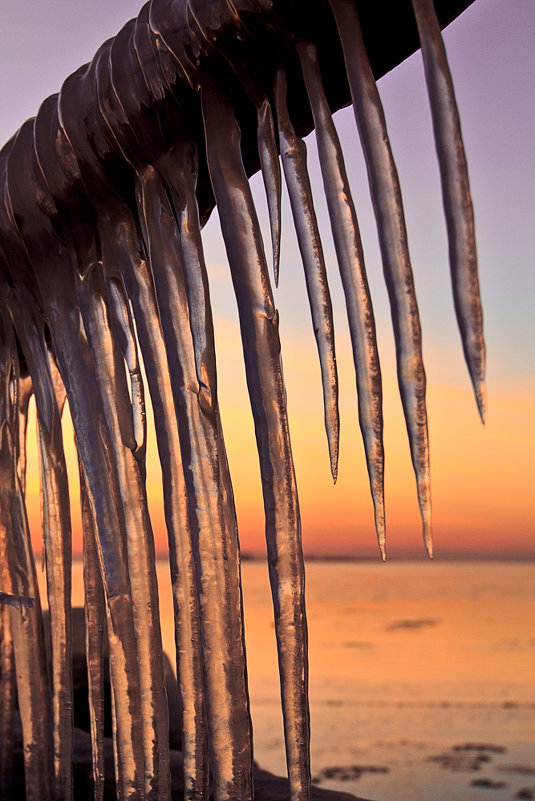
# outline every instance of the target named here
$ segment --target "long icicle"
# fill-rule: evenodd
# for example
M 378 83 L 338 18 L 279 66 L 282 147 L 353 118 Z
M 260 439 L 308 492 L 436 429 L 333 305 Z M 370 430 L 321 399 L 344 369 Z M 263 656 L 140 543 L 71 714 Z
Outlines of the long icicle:
M 275 284 L 278 287 L 279 279 L 281 230 L 281 178 L 280 167 L 274 133 L 273 117 L 269 101 L 265 96 L 257 106 L 257 143 L 263 179 L 266 192 L 271 231 L 273 258 L 273 268 Z
M 222 714 L 223 703 L 213 704 L 209 715 L 216 794 L 251 793 L 252 773 L 251 729 L 246 682 L 237 533 L 233 499 L 217 404 L 215 357 L 206 272 L 202 255 L 197 206 L 194 196 L 197 166 L 189 167 L 197 158 L 190 158 L 191 143 L 178 141 L 172 150 L 181 152 L 184 159 L 176 159 L 176 170 L 159 162 L 157 166 L 172 177 L 171 195 L 185 198 L 174 210 L 169 206 L 166 187 L 150 164 L 153 158 L 152 147 L 144 162 L 136 156 L 141 142 L 159 140 L 162 129 L 151 127 L 150 120 L 145 119 L 129 133 L 123 123 L 120 140 L 134 146 L 134 165 L 138 174 L 138 200 L 139 214 L 151 258 L 167 349 L 167 356 L 173 365 L 173 386 L 182 442 L 182 453 L 189 462 L 185 476 L 193 468 L 187 496 L 190 508 L 188 524 L 198 565 L 197 579 L 200 601 L 200 620 L 203 638 L 206 685 L 209 690 L 227 693 L 227 710 Z M 105 69 L 98 69 L 102 113 L 109 123 L 125 117 L 125 108 L 129 110 L 133 81 L 142 94 L 147 87 L 139 83 L 139 66 L 132 44 L 132 36 L 138 28 L 128 24 L 117 37 L 111 50 L 112 82 L 117 98 L 126 104 L 120 109 L 105 90 L 109 78 Z M 206 753 L 204 742 L 204 722 L 199 667 L 195 653 L 186 667 L 196 669 L 197 675 L 186 699 L 188 759 L 184 764 L 186 791 L 199 797 L 207 794 Z M 182 306 L 183 329 L 176 350 L 177 326 L 166 324 L 168 304 Z M 180 380 L 181 370 L 188 375 L 193 367 L 199 391 L 191 395 L 188 377 L 184 386 Z M 221 682 L 219 661 L 234 664 L 233 674 Z M 190 422 L 183 409 L 192 403 L 198 407 L 197 421 Z M 226 554 L 223 564 L 214 570 L 213 555 L 222 546 Z M 187 578 L 182 584 L 182 603 L 189 602 L 191 588 Z M 191 606 L 189 623 L 195 636 L 199 625 L 194 616 L 195 608 Z M 192 554 L 185 551 L 189 544 L 182 535 L 181 551 L 190 563 Z M 230 762 L 222 751 L 230 740 L 232 753 Z M 221 648 L 221 630 L 227 631 L 225 647 Z M 214 621 L 218 616 L 222 625 L 215 635 Z M 214 602 L 216 585 L 220 588 L 218 606 Z M 180 643 L 184 642 L 186 628 L 180 633 Z M 166 290 L 161 297 L 162 286 L 170 287 L 170 295 Z M 179 231 L 174 220 L 175 213 L 179 221 Z M 182 189 L 182 175 L 188 188 Z M 217 535 L 218 528 L 223 534 L 221 541 Z M 143 123 L 149 126 L 149 137 Z
M 168 256 L 175 261 L 178 272 L 183 272 L 198 392 L 198 405 L 207 426 L 202 448 L 215 453 L 218 472 L 217 490 L 226 519 L 223 530 L 236 532 L 233 492 L 218 407 L 215 345 L 207 274 L 202 245 L 196 190 L 199 165 L 196 142 L 182 128 L 183 122 L 179 114 L 179 128 L 170 147 L 166 140 L 154 162 L 157 171 L 137 163 L 138 180 L 138 206 L 146 240 L 158 252 L 160 247 L 146 224 L 143 199 L 147 182 L 155 182 L 156 194 L 163 198 L 164 218 L 174 233 L 176 246 L 168 249 Z M 125 85 L 131 87 L 141 66 L 146 84 L 136 83 L 141 102 L 148 87 L 159 96 L 161 78 L 156 78 L 157 86 L 153 80 L 151 35 L 148 29 L 148 16 L 142 13 L 137 21 L 130 46 L 112 50 L 112 71 L 117 94 L 125 111 L 132 108 L 130 92 L 124 92 Z M 186 792 L 205 794 L 203 770 L 205 754 L 201 735 L 204 731 L 199 682 L 200 674 L 197 669 L 197 683 L 185 709 L 188 713 L 189 741 L 192 751 L 185 753 L 184 768 Z M 231 642 L 230 647 L 240 658 L 244 651 L 238 543 L 236 533 L 229 540 L 229 559 L 225 569 L 227 576 L 227 599 L 235 614 L 233 638 L 240 635 L 243 641 L 237 652 L 237 641 Z M 163 132 L 176 131 L 178 110 L 170 98 L 170 106 L 163 119 L 144 116 L 141 127 L 138 118 L 132 130 L 138 142 L 160 142 Z M 206 559 L 203 537 L 193 536 L 193 543 L 200 568 Z M 199 531 L 198 500 L 188 513 L 188 530 Z M 244 705 L 239 713 L 250 731 L 247 687 L 245 682 Z M 198 475 L 189 485 L 190 500 L 194 501 L 200 484 Z M 135 50 L 140 65 L 133 64 L 125 82 L 125 67 Z M 195 669 L 196 653 L 187 658 L 187 667 Z M 153 163 L 153 147 L 145 155 L 145 162 Z M 245 759 L 252 758 L 252 753 L 244 752 L 241 766 L 247 770 Z M 274 142 L 267 146 L 271 156 L 277 159 Z M 218 766 L 222 760 L 213 747 L 212 756 Z M 167 209 L 166 192 L 171 197 L 172 209 Z M 157 181 L 157 172 L 165 178 L 164 185 Z M 191 561 L 191 551 L 187 559 L 181 558 L 185 566 Z M 187 441 L 184 453 L 191 454 L 191 448 Z M 173 212 L 177 225 L 175 229 L 169 211 Z M 192 615 L 191 621 L 198 632 L 198 624 Z M 114 69 L 118 65 L 120 70 L 117 79 Z M 177 394 L 179 417 L 181 403 Z M 187 629 L 179 637 L 182 643 Z M 185 432 L 189 426 L 179 424 Z M 197 730 L 191 735 L 195 721 Z M 237 710 L 231 714 L 237 718 Z
M 267 201 L 270 224 L 273 261 L 273 272 L 276 287 L 279 281 L 281 226 L 281 203 L 282 187 L 280 166 L 271 106 L 264 87 L 265 62 L 262 53 L 256 52 L 253 39 L 245 21 L 236 7 L 232 9 L 229 21 L 231 26 L 235 29 L 235 36 L 221 37 L 215 34 L 213 24 L 213 5 L 196 4 L 194 12 L 191 5 L 188 8 L 192 29 L 210 51 L 213 47 L 225 59 L 256 109 L 257 127 L 256 133 L 257 149 Z M 257 10 L 261 11 L 262 3 L 258 3 Z
M 409 439 L 412 461 L 416 477 L 419 503 L 423 526 L 423 538 L 428 554 L 432 556 L 431 496 L 430 481 L 428 427 L 425 396 L 426 380 L 422 354 L 421 329 L 408 244 L 400 186 L 387 131 L 384 112 L 364 44 L 356 4 L 351 0 L 329 0 L 334 14 L 343 50 L 355 116 L 367 167 L 370 190 L 376 218 L 386 284 L 389 296 L 396 347 L 398 380 Z
M 297 42 L 297 48 L 313 116 L 320 162 L 332 231 L 346 302 L 357 384 L 359 422 L 363 438 L 375 514 L 375 524 L 381 556 L 385 559 L 384 462 L 382 400 L 382 385 L 374 317 L 356 212 L 348 181 L 341 147 L 323 88 L 315 45 L 309 42 Z
M 100 573 L 96 540 L 96 524 L 81 460 L 79 458 L 80 498 L 83 535 L 83 569 L 84 591 L 85 645 L 89 694 L 88 699 L 89 704 L 94 801 L 103 801 L 105 774 L 104 729 L 105 714 L 104 705 L 104 640 L 106 628 L 105 596 Z
M 441 176 L 443 201 L 448 233 L 450 264 L 454 302 L 465 358 L 473 386 L 477 405 L 481 420 L 485 423 L 486 405 L 485 374 L 485 346 L 483 334 L 483 318 L 480 297 L 473 209 L 470 191 L 467 165 L 458 110 L 445 48 L 432 0 L 412 0 L 420 40 L 432 116 L 435 141 Z
M 99 566 L 106 586 L 111 678 L 115 688 L 115 696 L 119 698 L 117 721 L 117 727 L 114 731 L 115 749 L 120 755 L 117 783 L 118 799 L 140 798 L 143 773 L 143 754 L 139 723 L 139 692 L 138 665 L 132 615 L 132 602 L 123 544 L 119 538 L 122 524 L 118 517 L 118 489 L 113 468 L 109 461 L 108 434 L 93 376 L 93 369 L 86 342 L 80 332 L 80 322 L 64 311 L 61 324 L 51 329 L 59 368 L 67 391 L 78 451 L 83 460 L 92 506 L 98 525 Z M 55 301 L 59 308 L 61 295 L 57 290 Z M 98 438 L 93 433 L 93 425 L 98 433 Z
M 196 145 L 193 140 L 184 139 L 158 162 L 165 176 L 178 226 L 177 238 L 184 275 L 185 288 L 189 310 L 189 321 L 193 344 L 197 379 L 204 395 L 203 403 L 215 414 L 217 405 L 217 381 L 214 333 L 209 287 L 209 282 L 203 250 L 198 209 L 195 193 L 198 170 L 198 158 Z
M 211 404 L 205 404 L 204 396 L 208 388 L 199 384 L 180 252 L 177 240 L 175 219 L 161 179 L 152 167 L 144 172 L 139 194 L 140 212 L 146 234 L 174 392 L 185 472 L 197 570 L 210 739 L 215 798 L 219 801 L 232 798 L 245 800 L 252 797 L 252 742 L 246 676 L 237 532 L 233 498 L 228 496 L 228 485 L 221 480 L 226 461 L 217 418 Z
M 99 564 L 106 581 L 107 611 L 110 648 L 110 667 L 112 682 L 116 688 L 115 693 L 120 699 L 117 727 L 114 731 L 115 753 L 120 755 L 117 778 L 117 794 L 120 801 L 141 798 L 141 787 L 143 772 L 143 752 L 138 722 L 139 710 L 139 692 L 138 667 L 132 620 L 132 605 L 128 580 L 124 574 L 124 565 L 121 544 L 116 541 L 122 524 L 116 518 L 116 496 L 118 491 L 112 467 L 108 460 L 109 447 L 106 447 L 107 432 L 92 374 L 93 369 L 85 340 L 81 337 L 77 310 L 69 315 L 64 308 L 60 314 L 61 324 L 51 326 L 54 348 L 61 374 L 67 391 L 78 451 L 84 458 L 84 469 L 90 483 L 91 504 L 99 524 Z M 55 309 L 61 309 L 61 290 L 54 288 L 50 298 Z M 93 432 L 93 425 L 98 433 L 96 438 Z M 49 289 L 53 289 L 53 282 L 49 281 Z M 77 308 L 69 303 L 70 310 Z
M 182 743 L 185 801 L 200 801 L 208 798 L 208 767 L 203 674 L 198 604 L 186 490 L 181 458 L 180 444 L 166 353 L 149 266 L 130 237 L 124 235 L 119 239 L 111 238 L 104 243 L 105 263 L 116 264 L 125 281 L 132 304 L 151 397 L 159 456 L 161 464 L 165 515 L 168 534 L 170 567 L 173 592 L 177 657 L 177 672 L 182 710 Z
M 146 448 L 147 430 L 144 388 L 139 359 L 135 330 L 130 308 L 122 282 L 118 278 L 107 282 L 107 291 L 110 307 L 110 312 L 115 338 L 118 343 L 129 374 L 130 382 L 131 409 L 135 446 L 133 453 L 140 466 L 140 469 L 145 479 L 146 463 Z
M 0 603 L 0 776 L 0 801 L 9 801 L 13 798 L 14 740 L 14 723 L 16 703 L 16 684 L 14 644 L 11 626 L 10 603 Z M 0 577 L 1 597 L 8 601 L 13 595 L 5 592 L 10 586 L 8 554 L 8 540 L 7 515 L 0 506 Z M 26 424 L 28 416 L 18 410 L 19 420 L 17 450 L 20 454 L 21 439 L 25 442 L 22 449 L 25 455 Z M 12 377 L 11 381 L 16 394 L 14 399 L 17 410 L 21 409 L 21 380 L 14 382 Z M 4 394 L 4 401 L 0 407 L 2 411 L 7 413 L 8 403 L 8 396 Z M 21 460 L 19 455 L 19 479 L 23 488 L 20 466 Z M 5 502 L 0 488 L 0 504 Z M 2 356 L 7 355 L 7 348 L 2 350 Z M 2 291 L 8 289 L 2 281 Z M 31 379 L 27 380 L 31 388 Z M 3 386 L 4 393 L 7 387 Z
M 0 801 L 12 801 L 13 797 L 14 720 L 16 696 L 16 683 L 14 653 L 14 643 L 12 634 L 9 605 L 0 604 L 0 696 L 1 700 L 0 709 Z M 0 560 L 6 560 L 3 551 L 3 537 L 0 537 Z
M 2 588 L 1 602 L 9 611 L 14 648 L 18 703 L 22 724 L 25 779 L 27 801 L 53 801 L 54 791 L 51 703 L 48 681 L 41 607 L 23 493 L 18 473 L 17 443 L 19 419 L 19 410 L 13 407 L 12 382 L 17 380 L 18 366 L 11 322 L 3 309 L 0 313 L 0 557 L 0 584 Z
M 19 424 L 17 444 L 18 460 L 18 472 L 22 490 L 25 496 L 26 491 L 26 472 L 27 464 L 26 441 L 27 428 L 29 405 L 33 392 L 31 377 L 28 375 L 20 375 L 18 383 L 18 396 Z
M 20 251 L 23 247 L 32 254 L 33 281 L 42 301 L 58 366 L 68 397 L 78 451 L 83 461 L 98 525 L 99 561 L 106 592 L 111 673 L 116 695 L 120 701 L 117 705 L 117 725 L 114 729 L 114 745 L 120 757 L 117 778 L 118 801 L 141 799 L 144 769 L 143 746 L 138 719 L 140 702 L 139 669 L 133 621 L 131 592 L 124 540 L 121 535 L 124 528 L 115 465 L 110 458 L 111 446 L 98 390 L 93 378 L 93 365 L 81 324 L 74 283 L 72 252 L 65 241 L 55 205 L 44 182 L 35 154 L 33 121 L 29 121 L 19 131 L 10 154 L 7 172 L 9 191 L 7 198 L 10 215 L 11 258 L 16 258 L 12 272 L 16 282 L 19 274 L 31 273 Z M 33 206 L 29 198 L 37 195 L 47 201 L 38 207 Z M 34 192 L 27 193 L 30 181 Z
M 55 142 L 64 169 L 75 164 L 73 152 L 59 124 L 57 103 L 51 98 L 41 106 L 36 123 L 37 144 L 41 160 L 48 165 L 47 177 L 57 192 L 61 215 L 72 233 L 80 264 L 88 260 L 88 244 L 96 238 L 101 243 L 105 268 L 115 280 L 119 274 L 126 283 L 133 306 L 154 408 L 157 439 L 162 471 L 165 511 L 170 545 L 175 607 L 180 599 L 179 618 L 176 623 L 176 634 L 183 663 L 178 675 L 184 710 L 183 721 L 187 729 L 183 732 L 185 785 L 192 794 L 192 798 L 206 797 L 208 792 L 208 772 L 203 683 L 195 581 L 192 562 L 191 541 L 180 451 L 166 355 L 148 267 L 142 255 L 135 224 L 122 200 L 112 206 L 116 212 L 110 221 L 110 207 L 103 204 L 102 195 L 90 184 L 94 209 L 83 215 L 73 215 L 72 204 L 63 199 L 63 178 L 59 171 L 53 171 L 54 153 L 50 153 L 50 141 Z M 91 221 L 96 213 L 97 217 L 93 229 Z
M 197 149 L 194 141 L 186 139 L 173 148 L 168 158 L 164 158 L 161 163 L 167 180 L 173 207 L 179 227 L 179 239 L 187 299 L 190 311 L 190 325 L 193 341 L 197 378 L 202 391 L 202 401 L 207 413 L 213 416 L 215 428 L 217 432 L 221 457 L 219 461 L 220 485 L 230 509 L 234 507 L 233 491 L 218 404 L 215 341 L 208 278 L 202 243 L 198 206 L 195 192 L 199 167 Z M 238 580 L 241 584 L 241 578 L 238 570 Z
M 278 647 L 287 759 L 292 801 L 306 801 L 310 796 L 307 631 L 304 599 L 304 567 L 301 546 L 300 518 L 288 427 L 278 331 L 278 316 L 274 306 L 258 221 L 240 153 L 240 133 L 230 102 L 207 83 L 200 88 L 209 168 L 238 303 L 248 385 L 255 424 L 263 486 L 269 571 L 273 597 Z
M 218 406 L 215 343 L 208 279 L 202 244 L 198 207 L 195 193 L 198 171 L 197 148 L 193 140 L 185 138 L 164 155 L 158 164 L 166 178 L 178 227 L 178 239 L 184 276 L 185 288 L 189 310 L 189 320 L 193 344 L 197 379 L 200 390 L 199 397 L 206 414 L 210 415 L 219 441 L 219 486 L 226 503 L 234 507 L 233 493 Z M 238 583 L 242 581 L 238 570 Z
M 286 75 L 280 68 L 276 73 L 274 91 L 282 163 L 303 264 L 314 332 L 320 360 L 322 378 L 325 422 L 329 449 L 331 473 L 336 482 L 338 468 L 339 436 L 338 383 L 334 339 L 334 328 L 332 306 L 321 240 L 313 202 L 312 193 L 306 162 L 306 146 L 303 140 L 296 136 L 286 108 Z
M 68 481 L 60 416 L 43 333 L 27 304 L 22 308 L 12 293 L 10 305 L 14 324 L 32 380 L 35 396 L 38 426 L 39 460 L 43 503 L 42 507 L 51 643 L 51 665 L 55 779 L 55 791 L 58 801 L 72 799 L 73 700 L 72 677 L 71 574 L 71 529 Z
M 144 479 L 143 443 L 138 443 L 135 438 L 131 403 L 126 381 L 124 363 L 113 335 L 113 322 L 110 315 L 104 278 L 101 266 L 94 263 L 79 284 L 78 297 L 95 368 L 95 375 L 100 391 L 110 436 L 113 455 L 117 468 L 127 542 L 128 567 L 131 586 L 140 678 L 142 725 L 145 754 L 145 790 L 148 801 L 165 801 L 170 795 L 169 774 L 168 711 L 165 688 L 153 536 L 148 510 Z M 136 352 L 128 328 L 122 328 L 123 339 L 127 340 L 129 352 Z M 120 325 L 120 317 L 115 314 L 115 324 Z

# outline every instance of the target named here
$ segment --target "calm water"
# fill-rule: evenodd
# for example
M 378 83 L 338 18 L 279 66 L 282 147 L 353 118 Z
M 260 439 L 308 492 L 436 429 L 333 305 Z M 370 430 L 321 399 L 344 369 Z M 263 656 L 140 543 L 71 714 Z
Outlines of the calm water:
M 314 562 L 307 565 L 307 600 L 309 623 L 313 775 L 325 785 L 378 801 L 470 801 L 535 797 L 535 563 L 390 563 Z M 257 763 L 279 774 L 285 771 L 275 645 L 266 567 L 262 562 L 244 562 L 243 577 L 251 699 Z M 174 648 L 171 599 L 167 564 L 158 563 L 164 647 L 172 656 Z M 81 603 L 81 575 L 74 580 L 75 604 Z M 516 795 L 531 788 L 533 795 Z M 73 569 L 81 574 L 79 563 Z
M 380 801 L 473 801 L 484 798 L 512 799 L 519 790 L 531 787 L 535 799 L 535 564 L 510 563 L 364 563 L 309 563 L 307 571 L 307 593 L 309 621 L 313 774 L 324 784 Z M 279 773 L 284 769 L 275 658 L 272 654 L 273 629 L 264 588 L 266 569 L 262 563 L 248 563 L 243 572 L 252 703 L 258 762 Z

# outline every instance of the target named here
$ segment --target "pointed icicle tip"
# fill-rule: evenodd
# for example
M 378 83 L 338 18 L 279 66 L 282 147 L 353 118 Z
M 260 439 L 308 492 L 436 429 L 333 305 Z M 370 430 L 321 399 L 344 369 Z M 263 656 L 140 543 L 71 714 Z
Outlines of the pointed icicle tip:
M 433 560 L 434 556 L 433 551 L 433 547 L 432 530 L 430 525 L 424 525 L 424 533 L 423 531 L 424 543 L 429 560 Z
M 474 385 L 474 391 L 478 410 L 482 425 L 485 426 L 486 422 L 487 410 L 487 397 L 485 384 L 482 382 L 477 385 Z
M 382 561 L 386 561 L 386 529 L 384 509 L 383 499 L 381 496 L 380 503 L 380 509 L 376 509 L 375 514 L 375 526 L 378 545 Z M 375 502 L 375 496 L 374 498 L 374 504 Z
M 386 562 L 387 558 L 386 553 L 385 541 L 383 540 L 384 541 L 379 541 L 379 546 L 381 558 L 382 562 Z
M 329 442 L 328 441 L 329 447 L 330 465 L 331 473 L 334 485 L 336 485 L 338 476 L 339 445 L 338 440 L 338 436 L 336 436 L 335 441 L 336 442 L 332 442 L 332 438 L 328 436 Z

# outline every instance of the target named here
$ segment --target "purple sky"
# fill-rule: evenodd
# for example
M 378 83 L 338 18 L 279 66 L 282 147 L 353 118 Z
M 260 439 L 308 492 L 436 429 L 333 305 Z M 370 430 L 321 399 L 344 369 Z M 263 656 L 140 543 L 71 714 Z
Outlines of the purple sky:
M 507 451 L 509 464 L 500 465 L 505 480 L 521 468 L 523 479 L 503 486 L 505 494 L 519 493 L 513 502 L 524 506 L 526 524 L 533 532 L 535 471 L 534 459 L 525 453 L 535 453 L 535 355 L 535 267 L 535 57 L 534 52 L 535 4 L 526 0 L 478 0 L 444 33 L 460 109 L 474 201 L 488 357 L 489 428 L 493 419 L 493 399 L 508 399 L 514 407 L 515 397 L 531 404 L 531 415 L 511 416 L 502 435 L 517 442 Z M 429 385 L 462 386 L 468 404 L 473 404 L 473 427 L 479 426 L 455 325 L 447 265 L 447 249 L 430 121 L 419 53 L 379 82 L 402 185 L 424 337 L 424 349 Z M 58 90 L 64 77 L 90 58 L 103 40 L 114 34 L 140 7 L 136 0 L 71 0 L 3 0 L 0 34 L 0 94 L 3 112 L 0 119 L 0 144 L 7 140 L 48 94 Z M 346 109 L 336 116 L 356 201 L 377 318 L 384 375 L 393 372 L 393 350 L 389 316 L 365 174 L 351 111 Z M 305 339 L 313 352 L 298 254 L 286 207 L 280 289 L 277 295 L 283 338 Z M 221 274 L 226 271 L 215 217 L 205 230 L 206 249 L 212 272 L 214 309 L 219 320 L 235 321 L 235 305 Z M 322 224 L 327 262 L 333 262 L 334 252 L 329 233 L 312 139 L 309 144 L 310 171 L 315 180 L 317 205 Z M 330 268 L 341 349 L 347 347 L 342 295 L 334 268 Z M 290 366 L 285 367 L 290 399 L 298 393 Z M 261 191 L 257 192 L 260 217 L 265 221 L 265 209 Z M 462 462 L 463 442 L 451 444 Z M 441 481 L 439 464 L 432 466 Z M 319 381 L 312 391 L 320 395 Z

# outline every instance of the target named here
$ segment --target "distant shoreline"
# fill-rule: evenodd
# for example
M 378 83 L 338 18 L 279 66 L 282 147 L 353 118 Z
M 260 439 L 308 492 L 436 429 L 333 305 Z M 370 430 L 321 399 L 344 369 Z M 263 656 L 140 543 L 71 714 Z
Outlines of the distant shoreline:
M 463 562 L 467 563 L 486 562 L 535 562 L 535 552 L 523 555 L 513 554 L 491 554 L 487 555 L 481 554 L 455 554 L 436 555 L 432 561 L 424 554 L 420 555 L 394 555 L 386 558 L 387 563 L 413 563 L 417 562 L 443 564 L 447 562 Z M 369 563 L 382 564 L 380 556 L 361 556 L 332 554 L 330 555 L 312 554 L 305 556 L 305 562 L 342 562 Z M 265 555 L 242 552 L 241 561 L 265 561 Z
M 425 553 L 404 555 L 394 554 L 387 557 L 386 564 L 418 563 L 442 565 L 448 563 L 465 563 L 469 564 L 486 563 L 535 563 L 535 552 L 524 554 L 513 554 L 509 553 L 499 554 L 494 553 L 490 554 L 462 554 L 450 553 L 436 554 L 433 560 L 428 559 Z M 378 555 L 362 556 L 338 554 L 310 554 L 305 556 L 305 563 L 335 563 L 384 564 Z M 265 554 L 242 551 L 241 555 L 241 562 L 266 562 Z M 156 561 L 167 561 L 169 555 L 165 552 L 157 552 Z M 77 561 L 82 559 L 82 553 L 73 553 L 72 560 Z
M 535 563 L 535 552 L 523 555 L 513 554 L 473 554 L 451 554 L 437 555 L 434 560 L 429 560 L 425 554 L 420 555 L 394 555 L 387 558 L 386 564 L 417 563 L 438 565 L 452 562 L 459 563 L 483 563 L 490 562 Z M 342 563 L 383 564 L 379 556 L 363 556 L 331 554 L 311 554 L 305 556 L 305 563 Z M 241 553 L 241 562 L 266 562 L 266 555 L 258 554 L 245 551 Z M 167 554 L 161 553 L 157 555 L 157 560 L 167 560 Z

